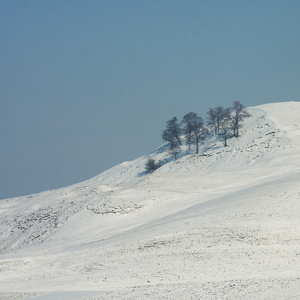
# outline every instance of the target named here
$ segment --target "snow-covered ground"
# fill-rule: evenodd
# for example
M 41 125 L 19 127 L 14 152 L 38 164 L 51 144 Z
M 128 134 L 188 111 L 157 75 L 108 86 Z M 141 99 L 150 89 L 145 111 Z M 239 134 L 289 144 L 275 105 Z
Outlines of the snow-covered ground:
M 114 167 L 87 181 L 57 190 L 0 201 L 0 299 L 80 300 L 114 299 L 300 299 L 300 102 L 286 102 L 247 108 L 252 116 L 244 122 L 240 137 L 229 139 L 229 147 L 224 147 L 221 141 L 213 137 L 204 143 L 198 156 L 185 148 L 177 161 L 172 161 L 165 144 L 150 154 Z M 161 161 L 163 166 L 150 175 L 143 171 L 148 157 Z

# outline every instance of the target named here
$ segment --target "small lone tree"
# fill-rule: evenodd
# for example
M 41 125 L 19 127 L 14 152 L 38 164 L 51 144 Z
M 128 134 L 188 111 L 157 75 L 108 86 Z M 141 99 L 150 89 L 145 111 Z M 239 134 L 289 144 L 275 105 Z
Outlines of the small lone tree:
M 160 167 L 160 164 L 156 163 L 154 159 L 151 159 L 149 158 L 145 165 L 145 168 L 147 172 L 151 173 L 153 172 Z
M 238 101 L 234 101 L 232 109 L 233 109 L 232 120 L 232 126 L 235 138 L 239 136 L 239 129 L 241 126 L 240 122 L 241 123 L 244 119 L 244 118 L 251 117 L 251 114 L 246 111 L 244 106 Z

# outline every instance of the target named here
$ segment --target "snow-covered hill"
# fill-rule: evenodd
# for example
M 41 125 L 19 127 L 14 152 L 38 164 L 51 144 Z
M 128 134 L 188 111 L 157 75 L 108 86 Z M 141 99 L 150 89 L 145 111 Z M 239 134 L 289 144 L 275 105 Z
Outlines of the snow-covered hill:
M 239 138 L 230 138 L 228 147 L 223 147 L 222 141 L 213 137 L 203 143 L 199 155 L 185 149 L 177 161 L 172 160 L 167 150 L 167 145 L 163 145 L 150 154 L 114 167 L 89 180 L 66 188 L 0 201 L 0 299 L 300 299 L 300 102 L 286 102 L 247 108 L 253 117 L 246 119 Z M 146 174 L 143 169 L 148 158 L 154 158 L 164 165 L 152 174 Z

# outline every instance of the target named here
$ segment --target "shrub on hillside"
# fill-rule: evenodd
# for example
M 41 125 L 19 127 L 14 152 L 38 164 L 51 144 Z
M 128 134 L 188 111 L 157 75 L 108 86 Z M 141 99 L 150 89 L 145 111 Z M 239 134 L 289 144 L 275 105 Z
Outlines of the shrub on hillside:
M 151 173 L 160 167 L 160 164 L 156 163 L 154 159 L 148 159 L 148 160 L 145 165 L 145 168 L 147 172 Z

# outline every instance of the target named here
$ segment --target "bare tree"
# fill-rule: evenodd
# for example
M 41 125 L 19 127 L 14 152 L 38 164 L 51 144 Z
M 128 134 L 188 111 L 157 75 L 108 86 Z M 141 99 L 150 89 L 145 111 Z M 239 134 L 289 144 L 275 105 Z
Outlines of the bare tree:
M 167 127 L 164 131 L 162 135 L 162 139 L 170 143 L 170 151 L 174 157 L 175 161 L 177 159 L 177 155 L 180 149 L 180 145 L 182 144 L 180 138 L 181 130 L 180 125 L 178 122 L 177 117 L 173 117 L 173 118 L 167 121 Z
M 199 144 L 202 139 L 203 141 L 207 133 L 207 129 L 203 127 L 204 125 L 203 119 L 193 112 L 190 112 L 184 116 L 182 120 L 183 128 L 183 132 L 185 136 L 186 143 L 188 144 L 190 150 L 191 145 L 195 144 L 196 148 L 196 153 L 199 153 Z
M 182 120 L 183 128 L 182 130 L 184 134 L 186 143 L 189 147 L 189 151 L 190 149 L 190 148 L 193 143 L 193 138 L 195 122 L 195 119 L 198 117 L 196 113 L 192 112 L 189 113 L 185 115 L 184 116 Z
M 220 128 L 222 124 L 224 118 L 225 112 L 226 108 L 225 110 L 222 106 L 218 106 L 216 109 L 216 116 L 217 130 L 217 134 L 220 134 Z
M 251 117 L 251 114 L 246 111 L 244 106 L 239 101 L 235 101 L 233 104 L 232 124 L 232 125 L 234 133 L 234 136 L 237 137 L 239 136 L 239 129 L 241 126 L 241 122 L 245 119 L 243 118 Z
M 208 131 L 207 130 L 204 126 L 204 123 L 202 118 L 198 116 L 196 116 L 193 121 L 193 142 L 195 143 L 196 147 L 196 153 L 199 153 L 199 143 L 204 140 L 206 136 Z
M 224 141 L 224 145 L 226 148 L 227 144 L 227 140 L 229 136 L 229 132 L 232 127 L 232 121 L 231 114 L 232 108 L 230 107 L 223 109 L 222 115 L 220 123 L 220 130 L 222 135 L 223 135 Z
M 216 113 L 216 109 L 210 108 L 209 109 L 208 113 L 207 111 L 208 116 L 207 121 L 209 126 L 212 126 L 214 129 L 216 135 L 218 132 L 217 118 Z
M 215 108 L 210 108 L 207 114 L 208 114 L 208 125 L 213 127 L 216 135 L 220 133 L 220 128 L 224 112 L 224 108 L 221 106 L 219 106 Z

